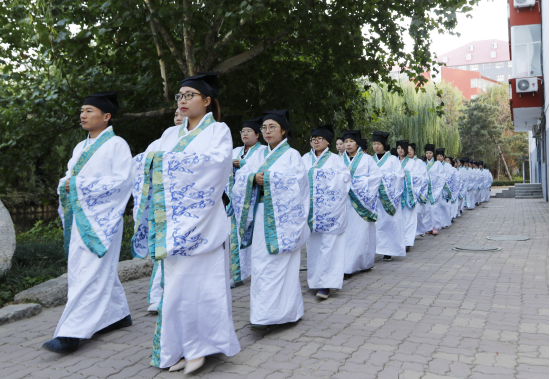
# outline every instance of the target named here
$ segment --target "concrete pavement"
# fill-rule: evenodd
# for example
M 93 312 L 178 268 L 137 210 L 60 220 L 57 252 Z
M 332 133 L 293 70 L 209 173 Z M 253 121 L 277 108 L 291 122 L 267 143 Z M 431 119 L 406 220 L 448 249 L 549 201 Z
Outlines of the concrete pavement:
M 208 356 L 206 365 L 194 375 L 203 378 L 352 378 L 429 379 L 455 377 L 460 378 L 548 378 L 548 203 L 540 200 L 492 199 L 472 211 L 467 211 L 447 229 L 442 230 L 437 237 L 429 236 L 417 239 L 415 246 L 406 257 L 383 263 L 378 256 L 373 270 L 355 275 L 327 300 L 319 301 L 307 287 L 305 272 L 301 273 L 306 315 L 297 323 L 277 327 L 268 334 L 252 332 L 249 326 L 249 285 L 232 290 L 234 320 L 242 351 L 234 357 Z M 0 377 L 9 378 L 183 378 L 182 372 L 172 373 L 149 366 L 155 317 L 147 312 L 146 296 L 148 278 L 124 283 L 134 322 L 134 326 L 82 342 L 77 353 L 64 356 L 40 350 L 42 343 L 51 338 L 64 307 L 45 309 L 40 315 L 0 327 Z M 497 246 L 503 249 L 494 252 L 454 251 L 453 247 L 459 244 Z M 485 237 L 497 235 L 524 235 L 532 238 L 526 241 L 489 241 Z

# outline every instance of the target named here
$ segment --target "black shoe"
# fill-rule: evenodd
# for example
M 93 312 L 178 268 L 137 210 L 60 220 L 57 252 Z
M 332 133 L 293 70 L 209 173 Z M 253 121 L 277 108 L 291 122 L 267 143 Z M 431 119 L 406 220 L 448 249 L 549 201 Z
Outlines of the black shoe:
M 392 256 L 385 255 L 383 258 L 383 261 L 392 261 Z
M 409 252 L 410 250 L 410 246 L 406 246 L 406 252 Z
M 351 277 L 352 279 L 353 274 L 344 274 L 344 275 L 343 279 L 346 280 L 350 279 Z
M 99 334 L 103 334 L 106 333 L 125 327 L 131 326 L 133 323 L 130 315 L 129 315 L 124 318 L 104 328 L 97 332 L 95 333 Z
M 239 287 L 244 285 L 245 284 L 241 281 L 236 282 L 234 283 L 234 287 L 233 288 Z
M 46 342 L 42 346 L 43 349 L 53 352 L 63 354 L 71 353 L 76 351 L 79 346 L 79 338 L 63 337 L 58 337 Z
M 271 327 L 270 325 L 263 325 L 255 324 L 251 324 L 251 329 L 255 331 L 264 332 L 270 331 Z

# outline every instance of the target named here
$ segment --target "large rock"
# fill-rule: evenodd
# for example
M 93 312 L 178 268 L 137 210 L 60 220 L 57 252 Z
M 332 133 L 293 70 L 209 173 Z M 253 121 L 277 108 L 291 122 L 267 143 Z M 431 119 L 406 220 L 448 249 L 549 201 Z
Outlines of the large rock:
M 67 273 L 55 279 L 53 279 L 16 294 L 14 299 L 17 304 L 26 301 L 37 302 L 45 307 L 54 307 L 60 305 L 65 304 L 67 300 L 67 294 L 68 288 Z M 136 259 L 119 262 L 118 268 L 118 272 L 121 282 L 125 282 L 138 279 L 145 277 L 150 276 L 152 271 L 153 265 L 151 259 Z
M 15 231 L 14 226 L 9 213 L 1 201 L 0 202 L 0 273 L 11 267 L 11 263 L 12 257 L 15 251 L 16 243 Z
M 31 317 L 41 312 L 42 306 L 38 304 L 17 304 L 4 307 L 0 309 L 0 325 L 2 325 L 16 321 L 25 318 Z

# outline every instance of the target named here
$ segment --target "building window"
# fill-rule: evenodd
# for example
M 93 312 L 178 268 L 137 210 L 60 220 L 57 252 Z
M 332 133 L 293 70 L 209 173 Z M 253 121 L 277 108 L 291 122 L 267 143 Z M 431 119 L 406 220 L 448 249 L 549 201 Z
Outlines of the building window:
M 502 74 L 498 75 L 497 76 L 497 81 L 503 82 L 504 80 L 504 75 Z
M 471 88 L 477 88 L 477 78 L 472 78 L 471 81 Z
M 457 69 L 462 70 L 467 70 L 467 66 L 465 65 L 459 65 L 461 66 L 456 66 Z
M 474 50 L 474 46 L 473 45 L 469 45 L 468 47 L 468 51 L 473 51 Z
M 491 59 L 492 58 L 496 58 L 497 54 L 496 56 L 496 51 L 492 50 L 490 54 Z
M 471 54 L 469 53 L 467 53 L 466 56 L 466 60 L 471 60 L 472 58 Z
M 508 61 L 508 68 L 511 68 L 513 64 L 513 62 L 512 61 Z
M 504 67 L 504 62 L 496 62 L 495 65 L 495 69 L 500 69 Z
M 474 64 L 476 65 L 470 65 L 470 70 L 475 71 L 479 70 L 478 65 L 479 64 Z
M 508 74 L 508 79 L 512 78 L 511 77 L 511 74 Z
M 476 99 L 478 95 L 471 95 L 471 100 L 472 100 Z
M 541 57 L 541 24 L 532 25 L 514 26 L 511 33 L 512 37 L 513 77 L 517 78 L 521 77 L 542 76 Z
M 482 69 L 491 69 L 492 67 L 492 63 L 484 63 L 482 67 L 484 68 Z
M 449 62 L 448 61 L 448 60 L 447 56 L 443 56 L 442 58 L 442 62 L 445 63 Z
M 492 48 L 495 49 L 497 48 L 497 42 L 493 42 L 492 44 Z

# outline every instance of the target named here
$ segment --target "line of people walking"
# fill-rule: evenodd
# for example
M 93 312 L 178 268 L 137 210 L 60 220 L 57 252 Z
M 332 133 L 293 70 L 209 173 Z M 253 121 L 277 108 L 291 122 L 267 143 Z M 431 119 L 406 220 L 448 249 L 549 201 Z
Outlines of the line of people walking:
M 443 149 L 427 144 L 424 159 L 416 157 L 416 144 L 397 140 L 395 157 L 390 152 L 388 132 L 375 131 L 372 138 L 373 155 L 368 154 L 369 145 L 358 130 L 346 131 L 336 139 L 337 155 L 329 150 L 336 137 L 332 125 L 323 125 L 310 132 L 311 151 L 302 156 L 288 144 L 293 136 L 289 110 L 265 111 L 260 117 L 245 121 L 239 134 L 244 146 L 234 148 L 229 128 L 220 119 L 219 92 L 216 73 L 203 73 L 182 80 L 174 123 L 142 153 L 132 158 L 127 142 L 115 135 L 110 121 L 119 109 L 116 92 L 100 92 L 87 97 L 81 109 L 82 126 L 90 135 L 75 148 L 65 177 L 60 180 L 58 189 L 68 263 L 68 301 L 53 338 L 42 347 L 61 354 L 78 350 L 79 341 L 133 324 L 117 271 L 122 235 L 123 212 L 131 194 L 134 200 L 135 232 L 131 242 L 134 257 L 153 258 L 154 264 L 147 296 L 150 312 L 159 312 L 153 338 L 152 366 L 191 373 L 203 365 L 205 356 L 217 353 L 233 356 L 241 350 L 233 325 L 230 287 L 239 287 L 250 276 L 250 328 L 266 332 L 273 325 L 299 321 L 304 313 L 300 276 L 300 248 L 307 244 L 307 283 L 319 299 L 328 299 L 331 290 L 342 289 L 343 281 L 358 272 L 372 269 L 376 253 L 386 261 L 407 255 L 417 235 L 436 235 L 464 211 L 489 200 L 492 177 L 482 162 L 445 157 Z M 260 133 L 267 144 L 260 144 Z

